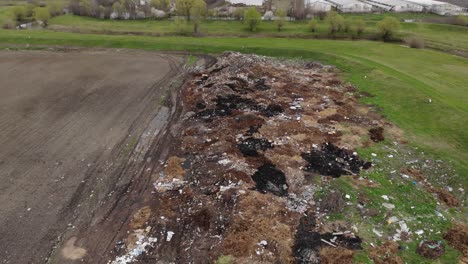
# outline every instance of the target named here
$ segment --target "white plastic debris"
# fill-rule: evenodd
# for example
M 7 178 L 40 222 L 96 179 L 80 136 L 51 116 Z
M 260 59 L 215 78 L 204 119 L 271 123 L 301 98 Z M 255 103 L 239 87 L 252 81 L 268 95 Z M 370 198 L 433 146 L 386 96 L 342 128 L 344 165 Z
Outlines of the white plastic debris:
M 382 232 L 379 231 L 374 228 L 374 229 L 371 230 L 379 237 L 382 237 L 382 235 L 383 237 Z
M 383 195 L 381 196 L 384 200 L 389 201 L 389 197 L 387 195 Z
M 263 240 L 258 243 L 259 246 L 263 246 L 264 247 L 268 245 L 268 242 L 265 240 Z
M 347 195 L 346 193 L 345 198 L 350 199 L 351 197 L 348 193 Z
M 370 154 L 374 157 L 378 156 L 376 155 L 378 154 L 372 153 Z
M 421 235 L 425 232 L 422 230 L 418 230 L 414 232 L 414 233 L 418 235 Z
M 389 224 L 391 224 L 399 221 L 399 219 L 395 216 L 393 216 L 391 217 L 387 220 L 388 225 Z
M 168 231 L 167 234 L 166 241 L 169 242 L 170 242 L 172 238 L 175 233 L 171 231 Z
M 390 209 L 390 210 L 395 208 L 395 205 L 388 203 L 382 203 L 382 204 L 385 208 Z

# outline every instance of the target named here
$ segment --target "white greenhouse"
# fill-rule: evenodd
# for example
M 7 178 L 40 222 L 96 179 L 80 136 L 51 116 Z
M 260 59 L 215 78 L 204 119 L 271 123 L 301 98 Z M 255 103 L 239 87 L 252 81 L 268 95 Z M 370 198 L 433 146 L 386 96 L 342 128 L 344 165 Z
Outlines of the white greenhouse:
M 384 11 L 401 12 L 421 12 L 425 9 L 422 5 L 408 1 L 402 0 L 362 0 L 367 3 L 372 5 L 376 8 Z
M 328 2 L 332 4 L 339 11 L 345 13 L 364 13 L 371 12 L 372 10 L 372 5 L 360 1 L 354 0 L 325 0 Z
M 312 1 L 307 3 L 307 7 L 313 12 L 327 12 L 332 10 L 333 6 L 334 5 L 330 3 L 323 0 L 312 0 Z
M 454 15 L 461 14 L 467 11 L 462 8 L 462 7 L 451 4 L 444 2 L 432 0 L 405 0 L 405 1 L 420 5 L 424 7 L 424 10 L 432 12 L 441 15 Z

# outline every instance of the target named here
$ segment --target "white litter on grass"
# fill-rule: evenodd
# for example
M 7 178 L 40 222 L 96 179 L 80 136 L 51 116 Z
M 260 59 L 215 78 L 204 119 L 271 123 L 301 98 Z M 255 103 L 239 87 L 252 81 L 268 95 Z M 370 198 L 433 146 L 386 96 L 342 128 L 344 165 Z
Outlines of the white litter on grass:
M 347 194 L 344 196 L 348 199 L 350 199 L 352 197 L 348 194 Z
M 381 197 L 387 201 L 389 201 L 389 197 L 386 195 L 382 195 Z
M 425 232 L 422 230 L 418 230 L 414 232 L 414 233 L 418 235 L 421 235 Z
M 388 155 L 388 158 L 393 158 L 395 156 L 391 155 Z
M 378 154 L 372 153 L 370 154 L 374 157 L 378 156 L 376 155 Z
M 116 259 L 111 262 L 111 264 L 125 264 L 132 263 L 137 260 L 135 259 L 139 256 L 147 252 L 147 247 L 153 247 L 154 243 L 156 243 L 158 238 L 148 237 L 142 234 L 137 234 L 137 240 L 135 243 L 135 247 L 127 252 L 125 255 L 117 257 Z
M 371 230 L 379 237 L 382 237 L 383 236 L 382 232 L 379 231 L 374 228 L 374 229 Z
M 388 225 L 389 224 L 391 224 L 397 222 L 399 219 L 397 217 L 393 216 L 391 217 L 387 220 Z
M 388 209 L 394 209 L 395 207 L 395 205 L 387 203 L 382 203 L 383 206 Z
M 400 224 L 400 228 L 398 229 L 396 229 L 396 233 L 393 237 L 393 241 L 400 241 L 401 239 L 402 234 L 405 234 L 403 235 L 407 236 L 411 235 L 411 233 L 410 229 L 409 229 L 404 221 L 400 221 L 399 224 Z
M 167 234 L 166 241 L 169 242 L 170 242 L 172 238 L 175 233 L 171 231 L 168 231 Z

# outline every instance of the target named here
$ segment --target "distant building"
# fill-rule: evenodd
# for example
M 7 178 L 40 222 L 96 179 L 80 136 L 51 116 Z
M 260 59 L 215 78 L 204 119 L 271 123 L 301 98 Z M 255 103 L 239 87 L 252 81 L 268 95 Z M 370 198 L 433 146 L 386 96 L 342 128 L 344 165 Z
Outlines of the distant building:
M 372 5 L 374 10 L 378 10 L 392 12 L 422 12 L 425 8 L 421 5 L 404 0 L 362 0 L 362 1 Z
M 372 5 L 371 5 L 367 3 L 355 0 L 325 0 L 328 2 L 332 4 L 334 8 L 335 8 L 339 11 L 345 13 L 364 13 L 371 12 L 372 10 Z
M 332 10 L 334 6 L 334 5 L 324 0 L 314 0 L 312 1 L 307 3 L 307 6 L 309 10 L 313 13 L 324 12 L 328 12 Z
M 423 6 L 424 10 L 435 13 L 441 15 L 455 15 L 462 14 L 467 11 L 462 7 L 448 3 L 439 1 L 431 0 L 404 0 L 408 2 L 409 2 Z

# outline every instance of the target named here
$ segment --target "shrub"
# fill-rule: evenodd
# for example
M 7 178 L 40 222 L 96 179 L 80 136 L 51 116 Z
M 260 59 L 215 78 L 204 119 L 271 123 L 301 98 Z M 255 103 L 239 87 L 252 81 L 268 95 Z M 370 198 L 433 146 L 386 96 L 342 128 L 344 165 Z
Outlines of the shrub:
M 15 6 L 12 10 L 11 13 L 14 21 L 19 22 L 24 21 L 26 18 L 26 12 L 24 7 L 19 6 Z
M 308 28 L 311 32 L 315 32 L 317 29 L 317 21 L 315 19 L 311 19 L 308 23 Z
M 257 29 L 261 22 L 261 14 L 253 7 L 251 7 L 247 9 L 244 14 L 244 21 L 245 21 L 247 25 L 249 30 L 253 32 L 254 31 Z
M 358 20 L 354 21 L 355 30 L 357 34 L 357 35 L 361 35 L 364 31 L 366 27 L 366 25 L 363 19 L 356 19 Z
M 455 18 L 454 23 L 455 25 L 464 26 L 468 26 L 468 16 L 460 15 L 456 17 Z
M 37 21 L 41 21 L 45 27 L 46 25 L 47 27 L 50 16 L 49 10 L 48 8 L 44 8 L 38 7 L 34 9 L 34 19 Z
M 282 31 L 281 30 L 284 26 L 286 22 L 286 13 L 285 11 L 281 9 L 277 9 L 275 13 L 275 23 L 277 27 L 278 31 Z
M 405 42 L 409 47 L 413 48 L 420 49 L 424 48 L 425 44 L 424 40 L 423 39 L 419 37 L 413 36 L 414 37 L 410 37 L 406 39 L 405 38 Z
M 344 20 L 343 21 L 343 31 L 347 33 L 351 31 L 351 25 L 352 25 L 351 21 L 352 20 L 346 19 Z
M 64 7 L 62 3 L 54 1 L 55 2 L 51 2 L 47 5 L 49 9 L 49 12 L 52 17 L 61 15 L 62 13 L 63 15 L 63 7 Z
M 338 32 L 343 28 L 344 24 L 344 18 L 335 11 L 330 11 L 327 15 L 326 20 L 329 26 L 329 31 L 332 35 L 333 34 L 336 32 Z
M 400 27 L 400 22 L 394 17 L 386 17 L 381 21 L 377 22 L 377 27 L 380 33 L 382 38 L 386 41 L 391 40 L 399 29 Z

